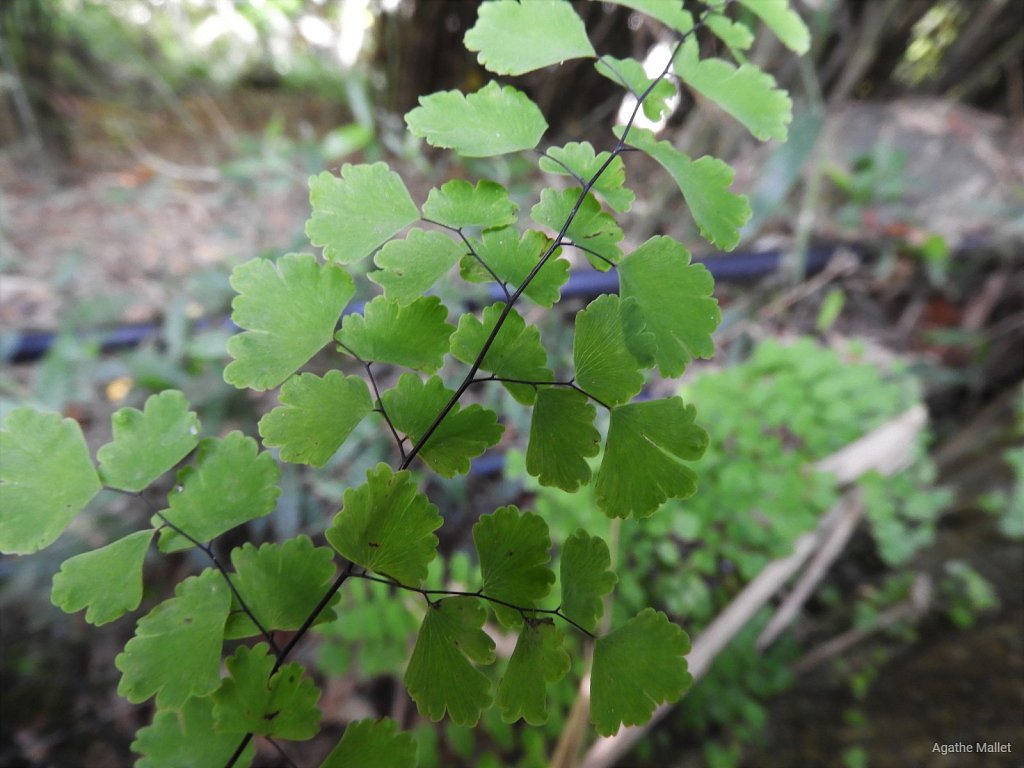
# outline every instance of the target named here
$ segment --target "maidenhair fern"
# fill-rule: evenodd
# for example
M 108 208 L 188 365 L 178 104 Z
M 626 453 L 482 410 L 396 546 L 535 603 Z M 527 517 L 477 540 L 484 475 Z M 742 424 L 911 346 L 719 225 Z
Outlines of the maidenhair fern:
M 279 404 L 257 424 L 263 446 L 238 432 L 206 437 L 182 394 L 169 390 L 113 415 L 113 441 L 99 449 L 95 466 L 77 422 L 26 408 L 12 411 L 2 429 L 0 545 L 4 552 L 27 555 L 51 544 L 103 487 L 135 497 L 151 524 L 113 543 L 67 560 L 53 580 L 53 602 L 100 625 L 140 607 L 146 553 L 198 548 L 211 567 L 178 583 L 173 595 L 138 619 L 135 635 L 116 659 L 120 694 L 135 704 L 155 699 L 155 715 L 132 744 L 142 766 L 246 766 L 253 757 L 252 739 L 304 740 L 320 730 L 317 685 L 290 656 L 312 626 L 332 620 L 345 585 L 368 579 L 422 597 L 419 631 L 403 679 L 422 716 L 471 726 L 495 704 L 506 721 L 545 722 L 548 688 L 571 670 L 567 631 L 592 640 L 591 720 L 601 734 L 647 721 L 658 704 L 678 699 L 691 683 L 685 662 L 690 640 L 662 613 L 647 608 L 605 633 L 599 620 L 616 581 L 607 542 L 584 529 L 553 543 L 544 518 L 512 506 L 480 515 L 472 531 L 478 570 L 467 590 L 425 587 L 443 519 L 425 491 L 424 471 L 454 478 L 503 437 L 500 415 L 470 399 L 479 387 L 501 387 L 532 412 L 525 466 L 541 483 L 572 492 L 593 483 L 598 505 L 610 516 L 648 518 L 668 499 L 693 495 L 698 479 L 689 466 L 708 445 L 693 406 L 676 397 L 638 400 L 650 369 L 673 378 L 713 352 L 711 335 L 721 318 L 708 273 L 681 243 L 660 236 L 632 249 L 613 215 L 629 211 L 635 194 L 625 186 L 627 151 L 638 150 L 658 161 L 677 183 L 701 234 L 716 247 L 733 248 L 751 211 L 745 198 L 730 191 L 733 171 L 714 157 L 695 158 L 633 124 L 641 110 L 651 119 L 664 115 L 678 82 L 716 103 L 760 138 L 784 138 L 791 115 L 790 98 L 742 54 L 754 39 L 748 24 L 758 16 L 797 53 L 808 48 L 807 31 L 783 0 L 740 0 L 740 20 L 731 17 L 728 0 L 691 13 L 675 0 L 613 0 L 662 24 L 675 43 L 666 67 L 653 77 L 636 60 L 598 56 L 574 7 L 563 0 L 486 1 L 464 42 L 489 72 L 514 76 L 580 58 L 594 58 L 598 72 L 636 98 L 636 107 L 603 150 L 583 141 L 544 147 L 538 168 L 557 179 L 524 216 L 505 188 L 490 179 L 447 181 L 417 205 L 400 176 L 383 163 L 352 165 L 310 179 L 311 214 L 305 233 L 323 255 L 294 254 L 242 264 L 232 272 L 233 320 L 242 331 L 228 342 L 225 381 L 241 389 L 278 389 Z M 278 543 L 237 546 L 223 563 L 210 540 L 276 509 L 280 461 L 323 467 L 366 419 L 395 441 L 395 461 L 370 468 L 364 484 L 347 490 L 320 546 L 304 535 Z M 492 80 L 473 93 L 443 92 L 423 97 L 405 119 L 412 134 L 466 158 L 536 151 L 549 125 L 537 105 L 516 86 Z M 571 371 L 551 369 L 544 337 L 523 305 L 554 306 L 569 272 L 568 247 L 598 270 L 618 270 L 620 294 L 598 297 L 576 315 Z M 322 766 L 413 766 L 414 742 L 388 719 L 352 723 Z M 495 283 L 500 301 L 457 317 L 430 290 L 441 280 Z M 368 275 L 384 292 L 337 324 L 356 292 L 348 267 L 372 257 L 377 269 Z M 519 637 L 502 675 L 485 673 L 497 656 L 488 621 Z M 718 36 L 735 61 L 702 57 L 697 33 Z M 342 366 L 321 376 L 301 369 L 328 346 Z M 184 460 L 165 503 L 146 491 Z M 377 378 L 384 365 L 400 369 L 395 385 L 383 391 Z M 550 566 L 553 545 L 560 551 L 558 579 Z

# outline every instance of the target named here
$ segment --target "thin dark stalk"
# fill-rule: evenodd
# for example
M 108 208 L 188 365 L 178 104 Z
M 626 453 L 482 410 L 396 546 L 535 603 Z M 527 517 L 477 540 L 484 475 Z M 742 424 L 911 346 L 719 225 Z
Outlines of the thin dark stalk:
M 353 574 L 354 564 L 349 562 L 332 584 L 328 590 L 311 612 L 283 649 L 272 670 L 271 676 L 279 670 L 287 657 L 313 625 L 320 614 L 327 606 L 348 578 Z
M 620 86 L 636 99 L 640 100 L 641 98 L 632 88 L 624 76 L 618 68 L 603 56 L 599 58 L 597 63 L 603 64 L 614 76 Z M 666 75 L 663 73 L 662 78 Z
M 404 461 L 406 455 L 404 447 L 405 438 L 401 437 L 398 433 L 383 404 L 378 386 L 372 371 L 372 363 L 365 363 L 365 368 L 373 390 L 376 399 L 379 405 L 378 411 L 384 419 L 395 441 L 402 460 Z
M 249 733 L 244 736 L 226 763 L 224 768 L 232 768 L 243 753 L 253 738 L 253 734 Z
M 452 227 L 428 218 L 424 218 L 423 221 L 434 224 L 450 231 L 454 232 L 460 237 L 468 252 L 481 266 L 490 276 L 495 283 L 501 288 L 504 294 L 506 302 L 510 299 L 507 283 L 498 276 L 489 265 L 478 253 L 463 232 L 462 228 Z
M 403 462 L 406 456 L 404 448 L 404 439 L 398 433 L 384 406 L 380 396 L 380 392 L 374 375 L 372 369 L 372 362 L 364 360 L 352 350 L 348 347 L 340 342 L 338 342 L 340 347 L 362 364 L 373 389 L 374 395 L 379 407 L 373 409 L 382 415 L 394 439 Z
M 554 253 L 562 244 L 586 197 L 608 167 L 625 149 L 627 139 L 645 99 L 659 82 L 666 77 L 683 43 L 700 28 L 710 12 L 710 7 L 687 33 L 680 36 L 663 70 L 638 97 L 632 111 L 614 148 L 606 159 L 583 186 L 577 199 L 560 230 L 542 256 L 506 302 L 494 326 L 459 387 L 412 447 L 401 464 L 400 469 L 407 469 L 426 443 L 459 401 L 474 379 L 482 363 L 517 301 Z
M 562 244 L 564 245 L 576 248 L 584 252 L 605 262 L 610 268 L 614 268 L 618 265 L 607 257 L 588 247 L 572 241 L 568 241 Z
M 560 166 L 573 178 L 582 186 L 586 183 L 586 180 L 578 173 L 565 163 L 549 154 L 547 151 L 538 151 L 539 155 L 550 160 Z
M 449 590 L 443 589 L 427 589 L 404 584 L 393 579 L 371 575 L 364 571 L 360 573 L 352 573 L 353 577 L 384 584 L 420 594 L 432 603 L 429 598 L 433 596 L 454 597 L 473 597 L 517 611 L 525 620 L 530 617 L 526 614 L 535 614 L 556 616 L 571 625 L 582 633 L 594 640 L 595 635 L 564 614 L 560 607 L 556 609 L 545 609 L 520 606 L 504 600 L 487 595 L 480 591 Z
M 275 740 L 268 736 L 267 735 L 266 739 L 290 768 L 298 768 L 298 766 Z
M 347 566 L 341 571 L 326 593 L 312 610 L 303 623 L 278 655 L 269 677 L 271 677 L 280 670 L 288 656 L 310 629 L 320 614 L 327 606 L 341 587 L 353 573 L 354 564 L 349 562 Z M 250 733 L 245 735 L 241 740 L 235 751 L 226 763 L 224 768 L 232 768 L 240 757 L 254 735 Z
M 491 376 L 475 378 L 470 384 L 489 382 L 496 382 L 527 385 L 537 388 L 543 386 L 550 386 L 563 387 L 573 389 L 579 392 L 599 405 L 610 411 L 612 407 L 571 380 L 565 381 L 541 381 L 520 379 L 491 375 Z
M 141 492 L 133 493 L 107 487 L 106 489 L 141 499 L 161 521 L 163 526 L 168 528 L 184 538 L 204 553 L 221 575 L 238 603 L 241 610 L 253 623 L 275 654 L 280 654 L 280 649 L 273 635 L 265 628 L 247 604 L 231 578 L 229 573 L 216 555 L 211 546 L 200 541 L 168 519 L 158 507 Z

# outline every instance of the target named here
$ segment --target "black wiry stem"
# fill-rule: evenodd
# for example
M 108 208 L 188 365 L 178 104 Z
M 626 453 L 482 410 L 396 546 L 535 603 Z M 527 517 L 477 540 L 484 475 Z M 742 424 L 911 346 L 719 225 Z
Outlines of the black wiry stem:
M 453 227 L 431 219 L 423 218 L 423 221 L 439 226 L 450 231 L 454 232 L 460 237 L 468 252 L 481 266 L 490 276 L 495 283 L 500 287 L 504 294 L 506 303 L 512 299 L 508 289 L 507 283 L 498 276 L 489 265 L 478 253 L 465 235 L 462 228 L 458 227 Z
M 471 384 L 490 382 L 495 382 L 528 385 L 537 388 L 543 386 L 550 386 L 570 388 L 582 394 L 599 405 L 610 411 L 611 406 L 583 388 L 576 384 L 574 380 L 562 381 L 552 381 L 528 380 L 491 375 L 486 377 L 479 377 L 472 380 Z
M 394 439 L 402 460 L 404 461 L 406 457 L 404 446 L 404 439 L 399 435 L 384 406 L 380 396 L 380 392 L 374 375 L 372 369 L 372 361 L 367 361 L 363 359 L 348 347 L 340 342 L 338 342 L 339 346 L 360 363 L 364 368 L 374 393 L 374 395 L 379 407 L 373 409 L 382 415 Z
M 617 264 L 607 257 L 588 247 L 573 241 L 567 241 L 562 244 L 565 245 L 576 248 L 604 262 L 611 268 L 615 268 Z
M 577 172 L 564 162 L 554 157 L 548 151 L 538 151 L 539 155 L 550 160 L 560 166 L 582 186 L 586 183 L 586 180 Z
M 226 763 L 224 768 L 232 768 L 243 753 L 251 741 L 254 734 L 249 733 L 244 736 Z
M 341 571 L 325 594 L 313 609 L 300 627 L 278 655 L 269 677 L 278 672 L 288 656 L 310 629 L 341 587 L 353 573 L 354 564 L 349 562 L 345 568 Z M 252 739 L 253 734 L 249 733 L 243 737 L 233 754 L 225 764 L 225 768 L 232 768 L 240 757 Z
M 370 581 L 389 585 L 401 589 L 421 594 L 432 605 L 431 596 L 454 597 L 473 597 L 517 611 L 525 619 L 529 619 L 531 615 L 543 615 L 556 616 L 570 624 L 582 633 L 594 640 L 595 635 L 562 612 L 561 607 L 554 609 L 544 609 L 521 606 L 486 594 L 481 591 L 473 591 L 438 589 L 427 589 L 401 583 L 394 579 L 372 575 L 365 570 L 361 572 L 354 572 L 352 576 Z
M 540 271 L 565 240 L 568 231 L 590 191 L 610 164 L 624 151 L 627 139 L 645 99 L 659 82 L 667 75 L 684 41 L 701 27 L 711 9 L 707 10 L 690 31 L 680 36 L 663 70 L 639 96 L 615 146 L 606 159 L 583 186 L 574 205 L 557 235 L 535 265 L 506 302 L 494 326 L 459 387 L 407 454 L 399 469 L 407 469 L 412 461 L 416 457 L 447 415 L 451 412 L 475 378 L 483 361 L 516 303 Z
M 617 80 L 619 85 L 637 100 L 642 101 L 643 97 L 635 92 L 619 69 L 611 62 L 606 59 L 607 58 L 603 56 L 598 59 L 598 63 L 602 64 L 614 75 Z M 668 73 L 664 71 L 658 79 L 663 79 Z M 644 96 L 652 89 L 648 88 Z
M 401 437 L 398 433 L 383 404 L 378 386 L 372 371 L 372 363 L 365 363 L 365 368 L 377 401 L 380 407 L 376 409 L 382 415 L 396 443 L 401 458 L 404 462 L 406 454 L 404 447 L 405 438 Z
M 287 764 L 291 768 L 299 768 L 296 764 L 278 743 L 271 737 L 267 736 L 266 739 L 269 744 L 277 751 L 279 755 Z
M 188 541 L 206 555 L 224 579 L 238 603 L 241 610 L 253 623 L 276 655 L 281 652 L 272 633 L 267 630 L 249 607 L 211 546 L 200 541 L 168 519 L 156 505 L 141 492 L 134 493 L 106 487 L 109 490 L 141 499 L 162 522 L 162 527 L 167 527 Z

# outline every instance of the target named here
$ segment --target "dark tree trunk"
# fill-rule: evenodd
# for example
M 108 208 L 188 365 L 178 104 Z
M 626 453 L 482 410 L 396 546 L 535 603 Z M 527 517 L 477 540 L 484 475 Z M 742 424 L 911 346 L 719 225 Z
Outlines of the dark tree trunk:
M 492 78 L 513 83 L 538 103 L 552 127 L 548 137 L 555 141 L 584 138 L 597 125 L 607 122 L 623 93 L 595 71 L 592 60 L 577 60 L 517 78 L 496 77 L 479 66 L 473 53 L 466 51 L 462 40 L 466 31 L 475 23 L 480 3 L 476 0 L 406 0 L 395 13 L 381 15 L 376 64 L 387 74 L 379 104 L 390 111 L 403 114 L 417 105 L 419 96 L 442 90 L 475 91 Z M 630 29 L 629 20 L 632 12 L 623 7 L 587 2 L 575 4 L 599 54 L 642 57 L 651 39 L 649 28 Z

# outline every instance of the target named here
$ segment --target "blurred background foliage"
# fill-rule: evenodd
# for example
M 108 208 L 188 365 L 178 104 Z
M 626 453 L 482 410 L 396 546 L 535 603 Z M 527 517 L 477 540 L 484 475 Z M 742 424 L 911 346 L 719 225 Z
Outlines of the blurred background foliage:
M 644 525 L 611 523 L 586 500 L 539 487 L 525 472 L 521 440 L 530 416 L 499 389 L 480 393 L 507 421 L 507 441 L 463 479 L 430 482 L 429 493 L 447 517 L 433 583 L 465 584 L 469 529 L 479 512 L 512 502 L 543 513 L 557 536 L 584 524 L 616 539 L 620 581 L 613 615 L 653 603 L 697 637 L 769 562 L 784 555 L 837 504 L 842 491 L 812 464 L 920 402 L 932 415 L 907 472 L 859 479 L 865 519 L 789 630 L 766 648 L 759 643 L 773 606 L 753 618 L 679 707 L 631 755 L 627 764 L 657 766 L 930 765 L 932 743 L 952 740 L 951 723 L 965 724 L 964 740 L 1008 741 L 1024 716 L 1024 544 L 1024 352 L 1024 20 L 1019 0 L 795 0 L 813 35 L 812 51 L 797 62 L 770 35 L 758 34 L 748 56 L 792 92 L 796 106 L 788 144 L 761 146 L 687 91 L 658 130 L 693 156 L 712 152 L 737 167 L 736 189 L 750 196 L 754 213 L 737 255 L 697 254 L 736 266 L 738 277 L 715 288 L 725 313 L 715 362 L 695 368 L 684 390 L 712 437 L 697 498 L 671 505 Z M 543 180 L 530 156 L 467 161 L 423 148 L 405 134 L 401 115 L 423 94 L 442 89 L 475 90 L 488 77 L 461 45 L 479 3 L 459 0 L 5 0 L 0 4 L 0 415 L 26 401 L 75 417 L 94 448 L 109 438 L 109 413 L 165 388 L 183 389 L 211 434 L 238 427 L 250 434 L 274 398 L 235 391 L 221 380 L 234 264 L 306 249 L 307 176 L 342 163 L 385 160 L 401 172 L 417 200 L 450 176 L 488 176 L 506 185 L 525 211 Z M 0 766 L 127 766 L 131 735 L 149 714 L 116 698 L 113 657 L 132 631 L 130 620 L 96 629 L 49 606 L 49 579 L 65 557 L 111 538 L 149 512 L 103 494 L 44 557 L 1 559 Z M 340 620 L 322 628 L 303 659 L 322 673 L 325 734 L 293 753 L 312 765 L 351 718 L 388 713 L 416 731 L 423 765 L 540 766 L 566 750 L 580 699 L 569 681 L 555 692 L 549 725 L 535 729 L 508 726 L 494 712 L 477 730 L 421 723 L 394 674 L 407 656 L 416 617 L 386 589 L 363 583 L 345 592 Z M 321 532 L 348 488 L 390 450 L 385 437 L 362 427 L 321 473 L 285 465 L 280 506 L 271 518 L 224 537 L 221 547 Z M 550 121 L 549 141 L 589 140 L 601 148 L 624 101 L 584 60 L 520 79 Z M 623 223 L 633 246 L 658 232 L 697 244 L 671 182 L 633 155 L 627 169 L 639 202 Z M 599 52 L 653 60 L 664 40 L 658 26 L 617 5 L 576 2 Z M 571 314 L 584 304 L 570 297 L 561 310 L 537 317 L 554 365 L 571 359 Z M 146 609 L 201 563 L 185 554 L 148 563 Z M 480 299 L 451 287 L 440 298 L 456 312 Z M 339 364 L 327 353 L 312 362 L 319 371 Z M 781 269 L 751 267 L 773 254 Z M 673 394 L 655 379 L 652 394 Z M 270 751 L 256 765 L 278 764 Z
M 461 36 L 475 18 L 476 2 L 415 2 L 403 0 L 8 0 L 0 10 L 7 78 L 19 78 L 46 142 L 67 153 L 75 149 L 68 131 L 78 98 L 96 99 L 135 108 L 169 110 L 186 123 L 198 116 L 186 115 L 195 97 L 258 90 L 301 92 L 306 102 L 322 101 L 322 109 L 345 107 L 360 126 L 373 127 L 373 112 L 403 113 L 414 106 L 419 95 L 448 87 L 472 90 L 483 82 L 484 72 L 462 48 Z M 911 95 L 947 98 L 995 112 L 1020 112 L 1022 34 L 1019 4 L 1012 0 L 807 0 L 800 5 L 813 32 L 814 48 L 802 64 L 791 60 L 776 71 L 781 84 L 799 92 L 809 70 L 814 72 L 814 89 L 830 105 L 852 98 L 889 99 Z M 575 136 L 600 126 L 609 111 L 607 87 L 584 61 L 525 80 L 557 131 L 569 131 Z M 598 47 L 614 55 L 636 55 L 652 47 L 658 31 L 625 8 L 580 2 L 579 8 Z M 23 106 L 15 106 L 0 124 L 0 136 L 22 135 L 33 128 Z M 764 36 L 751 55 L 765 65 L 782 58 L 778 44 Z M 684 103 L 672 119 L 680 123 L 688 113 Z M 322 119 L 338 122 L 336 111 Z

